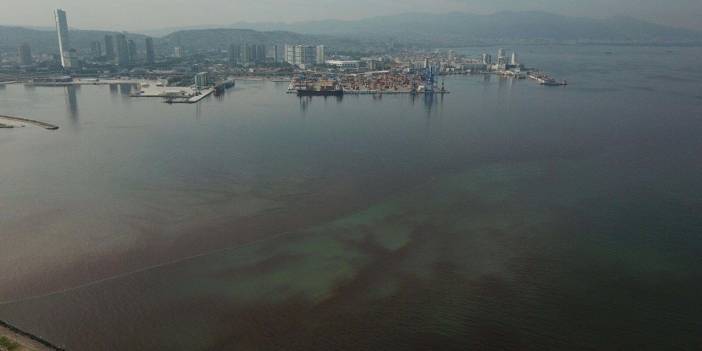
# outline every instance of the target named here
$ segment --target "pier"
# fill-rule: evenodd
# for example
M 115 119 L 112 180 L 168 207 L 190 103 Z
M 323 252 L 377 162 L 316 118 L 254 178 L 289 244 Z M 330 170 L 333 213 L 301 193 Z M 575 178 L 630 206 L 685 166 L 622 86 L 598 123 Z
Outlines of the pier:
M 199 94 L 193 96 L 175 97 L 166 97 L 165 103 L 184 103 L 191 104 L 196 103 L 207 97 L 215 92 L 216 88 L 208 88 L 199 92 Z
M 49 130 L 58 130 L 59 128 L 58 126 L 44 122 L 39 121 L 25 118 L 10 116 L 0 115 L 0 120 L 6 120 L 16 122 L 20 122 L 29 124 L 33 125 Z

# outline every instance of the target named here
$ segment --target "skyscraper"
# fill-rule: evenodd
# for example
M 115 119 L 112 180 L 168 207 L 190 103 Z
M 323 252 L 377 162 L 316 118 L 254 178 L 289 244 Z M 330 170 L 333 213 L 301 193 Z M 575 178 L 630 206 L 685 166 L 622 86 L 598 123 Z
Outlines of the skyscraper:
M 119 66 L 129 66 L 129 46 L 125 34 L 118 34 L 115 36 L 116 42 L 116 52 L 115 63 Z
M 24 43 L 19 47 L 18 51 L 19 61 L 21 65 L 30 65 L 32 64 L 32 60 L 31 49 L 29 45 L 30 44 Z
M 129 64 L 135 64 L 137 60 L 137 52 L 138 54 L 136 43 L 132 40 L 128 40 L 128 48 Z
M 115 49 L 113 36 L 109 35 L 105 35 L 104 39 L 105 45 L 105 56 L 109 59 L 114 59 L 115 57 Z
M 325 49 L 324 45 L 318 45 L 316 48 L 316 64 L 321 65 L 325 64 L 326 60 Z
M 273 50 L 273 57 L 274 63 L 280 63 L 284 62 L 285 53 L 283 48 L 279 45 L 274 45 Z
M 182 58 L 184 55 L 184 51 L 182 47 L 179 46 L 174 48 L 174 57 L 178 58 Z
M 91 42 L 91 52 L 93 56 L 94 57 L 98 57 L 102 56 L 102 45 L 100 41 L 93 41 L 95 42 Z
M 54 13 L 55 17 L 56 25 L 58 36 L 59 51 L 62 68 L 69 69 L 72 67 L 72 59 L 70 49 L 70 43 L 66 12 L 61 9 L 56 9 Z
M 263 45 L 255 45 L 255 53 L 253 58 L 253 62 L 256 63 L 262 63 L 266 61 L 266 47 Z
M 155 61 L 155 53 L 153 41 L 153 38 L 147 37 L 145 41 L 146 57 L 145 55 L 147 65 L 148 64 L 153 64 Z
M 508 64 L 507 57 L 506 57 L 504 49 L 500 48 L 498 51 L 497 58 L 497 62 L 495 62 L 499 65 L 504 65 Z
M 482 64 L 488 65 L 492 64 L 492 57 L 490 54 L 484 53 L 482 55 Z
M 514 52 L 513 52 L 511 57 L 510 64 L 515 66 L 518 65 L 518 60 L 516 51 Z
M 243 64 L 249 64 L 253 62 L 253 59 L 255 55 L 255 46 L 253 45 L 245 44 L 247 45 L 242 45 L 241 52 L 241 58 L 240 62 Z
M 317 56 L 318 50 L 316 46 L 298 45 L 293 46 L 285 45 L 285 61 L 290 64 L 299 66 L 314 65 L 317 61 Z
M 231 44 L 229 50 L 229 61 L 230 65 L 235 65 L 241 62 L 241 45 L 235 44 Z

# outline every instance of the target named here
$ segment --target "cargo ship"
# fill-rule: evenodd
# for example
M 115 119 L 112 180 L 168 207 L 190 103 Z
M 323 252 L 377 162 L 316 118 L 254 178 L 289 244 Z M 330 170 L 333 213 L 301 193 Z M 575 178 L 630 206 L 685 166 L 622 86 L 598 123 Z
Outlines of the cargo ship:
M 296 91 L 298 96 L 342 96 L 344 92 L 343 88 L 339 82 L 335 80 L 321 80 L 314 82 L 305 82 L 304 84 L 300 84 L 296 85 Z

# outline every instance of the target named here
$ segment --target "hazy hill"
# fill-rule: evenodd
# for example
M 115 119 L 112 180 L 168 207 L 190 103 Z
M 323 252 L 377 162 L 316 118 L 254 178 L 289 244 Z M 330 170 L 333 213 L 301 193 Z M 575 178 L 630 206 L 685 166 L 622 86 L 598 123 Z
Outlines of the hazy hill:
M 329 44 L 334 42 L 338 43 L 340 39 L 322 35 L 307 35 L 284 31 L 258 31 L 247 29 L 217 28 L 215 29 L 193 29 L 181 30 L 167 35 L 157 40 L 158 44 L 164 46 L 183 46 L 189 49 L 199 50 L 216 49 L 227 49 L 230 44 L 263 44 L 270 45 L 292 43 L 308 44 L 325 43 Z
M 0 51 L 11 51 L 16 50 L 23 43 L 29 43 L 34 53 L 58 53 L 58 42 L 57 35 L 55 30 L 43 30 L 18 27 L 0 26 Z M 114 32 L 93 30 L 81 30 L 70 28 L 71 47 L 80 50 L 88 50 L 93 41 L 100 41 L 104 43 L 104 36 L 108 34 L 113 35 L 118 33 Z M 140 34 L 127 33 L 127 38 L 135 40 L 143 40 L 144 36 Z
M 322 34 L 381 39 L 391 38 L 408 43 L 434 43 L 440 45 L 454 45 L 469 44 L 478 41 L 540 40 L 555 41 L 571 41 L 575 40 L 609 42 L 675 42 L 702 41 L 702 32 L 659 25 L 627 17 L 615 17 L 607 19 L 598 19 L 564 16 L 541 12 L 502 12 L 489 15 L 479 15 L 463 13 L 439 14 L 426 14 L 418 13 L 369 18 L 354 21 L 329 20 L 288 24 L 280 23 L 238 23 L 233 26 L 261 30 L 283 30 L 309 34 Z

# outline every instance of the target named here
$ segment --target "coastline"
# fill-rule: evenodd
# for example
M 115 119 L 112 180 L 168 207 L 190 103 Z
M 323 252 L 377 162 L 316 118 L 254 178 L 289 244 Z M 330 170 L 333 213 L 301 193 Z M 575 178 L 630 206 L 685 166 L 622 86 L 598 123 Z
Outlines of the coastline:
M 0 337 L 4 337 L 13 342 L 20 345 L 14 350 L 21 351 L 67 351 L 64 348 L 56 346 L 40 337 L 24 331 L 4 321 L 0 320 Z

